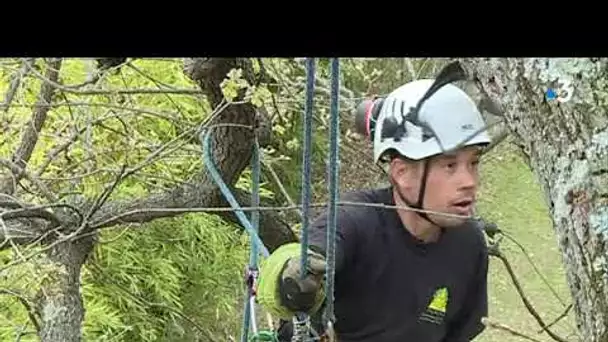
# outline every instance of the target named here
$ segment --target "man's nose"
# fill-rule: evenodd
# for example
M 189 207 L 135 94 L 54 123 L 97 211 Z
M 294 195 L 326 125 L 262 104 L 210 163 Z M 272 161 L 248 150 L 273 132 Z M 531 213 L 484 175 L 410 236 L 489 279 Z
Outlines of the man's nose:
M 465 168 L 465 169 L 460 172 L 459 183 L 458 181 L 459 188 L 464 189 L 475 189 L 477 186 L 478 179 L 477 174 L 474 170 Z

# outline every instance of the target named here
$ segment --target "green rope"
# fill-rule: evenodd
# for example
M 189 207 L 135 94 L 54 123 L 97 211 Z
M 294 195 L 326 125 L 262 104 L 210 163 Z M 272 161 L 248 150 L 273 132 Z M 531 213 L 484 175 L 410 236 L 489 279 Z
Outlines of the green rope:
M 278 337 L 276 332 L 272 331 L 265 330 L 261 330 L 256 334 L 252 334 L 251 339 L 250 337 L 249 342 L 279 342 Z

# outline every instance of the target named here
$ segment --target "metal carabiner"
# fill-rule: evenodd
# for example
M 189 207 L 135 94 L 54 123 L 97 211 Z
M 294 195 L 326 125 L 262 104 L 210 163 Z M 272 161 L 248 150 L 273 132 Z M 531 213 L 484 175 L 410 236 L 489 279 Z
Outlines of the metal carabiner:
M 328 321 L 327 326 L 323 335 L 320 340 L 320 342 L 335 342 L 337 341 L 335 332 L 332 321 Z

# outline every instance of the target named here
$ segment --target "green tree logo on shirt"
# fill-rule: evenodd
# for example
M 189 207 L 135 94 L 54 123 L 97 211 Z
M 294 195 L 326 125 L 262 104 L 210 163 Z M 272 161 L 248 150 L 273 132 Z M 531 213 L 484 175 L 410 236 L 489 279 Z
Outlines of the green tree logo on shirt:
M 420 315 L 420 320 L 428 322 L 439 325 L 443 324 L 449 299 L 449 293 L 447 287 L 443 287 L 437 289 L 434 293 L 430 302 L 425 311 Z
M 449 296 L 447 288 L 443 287 L 436 290 L 432 300 L 428 307 L 430 309 L 444 313 L 446 312 L 447 305 Z

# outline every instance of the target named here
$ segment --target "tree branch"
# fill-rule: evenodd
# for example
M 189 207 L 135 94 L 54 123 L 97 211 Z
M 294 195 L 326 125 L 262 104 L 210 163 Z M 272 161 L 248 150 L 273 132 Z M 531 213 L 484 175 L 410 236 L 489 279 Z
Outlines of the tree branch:
M 563 312 L 550 323 L 543 327 L 538 331 L 538 333 L 542 333 L 545 329 L 549 328 L 556 324 L 561 320 L 567 316 L 570 311 L 573 307 L 573 303 L 569 304 Z
M 87 208 L 95 209 L 88 222 L 83 222 L 82 215 L 79 225 L 87 224 L 88 228 L 82 230 L 82 234 L 90 234 L 91 230 L 104 228 L 126 223 L 145 223 L 160 218 L 174 217 L 186 213 L 187 210 L 172 211 L 162 209 L 209 207 L 219 207 L 227 204 L 211 177 L 204 171 L 194 177 L 192 182 L 179 185 L 168 191 L 156 193 L 144 198 L 129 200 L 102 201 L 101 205 L 91 208 L 91 200 L 86 206 L 78 208 L 83 212 L 87 212 Z M 207 125 L 216 126 L 212 140 L 213 148 L 212 154 L 218 170 L 227 184 L 232 187 L 241 173 L 249 164 L 252 151 L 253 129 L 243 129 L 243 126 L 254 127 L 256 122 L 265 118 L 257 117 L 265 111 L 257 114 L 252 104 L 235 102 L 229 105 L 222 106 L 225 111 L 213 114 Z M 210 59 L 197 66 L 200 70 L 189 70 L 200 79 L 194 79 L 201 87 L 215 106 L 225 103 L 220 86 L 225 77 L 232 68 L 242 68 L 245 76 L 251 82 L 253 75 L 251 62 L 247 59 Z M 287 224 L 281 221 L 277 213 L 263 212 L 260 218 L 260 235 L 267 247 L 271 250 L 287 242 L 295 241 L 295 236 Z M 32 243 L 50 229 L 43 229 L 44 225 L 36 225 L 28 222 L 18 226 L 14 224 L 1 234 L 4 239 L 12 238 L 14 243 Z M 232 222 L 237 222 L 234 213 L 215 213 Z M 248 205 L 249 198 L 241 192 L 235 191 L 240 202 Z M 257 132 L 261 136 L 269 136 L 268 132 Z M 270 129 L 269 125 L 262 125 L 259 129 Z M 77 224 L 73 220 L 69 225 Z M 80 233 L 80 229 L 72 230 Z
M 27 63 L 33 63 L 34 59 L 29 57 L 26 61 L 22 62 L 22 65 L 18 72 L 13 75 L 9 88 L 5 96 L 4 103 L 0 104 L 0 108 L 3 108 L 5 112 L 7 112 L 21 83 L 23 79 L 27 74 L 29 72 L 29 68 Z
M 10 170 L 12 176 L 7 182 L 11 181 L 11 186 L 14 187 L 17 182 L 17 175 L 21 178 L 25 177 L 25 178 L 33 183 L 39 189 L 41 193 L 45 198 L 51 202 L 56 201 L 56 196 L 35 176 L 29 174 L 26 170 L 15 163 L 4 159 L 0 158 L 0 166 L 4 166 Z M 0 188 L 0 193 L 5 193 Z
M 559 336 L 549 329 L 548 325 L 545 323 L 528 299 L 525 294 L 512 268 L 510 263 L 504 254 L 496 247 L 490 249 L 490 255 L 494 256 L 498 258 L 502 261 L 514 284 L 519 295 L 527 309 L 537 322 L 550 337 L 556 341 L 561 342 L 568 342 L 567 340 Z
M 168 192 L 150 196 L 140 201 L 128 202 L 122 202 L 114 201 L 103 206 L 97 213 L 90 224 L 93 229 L 99 229 L 111 227 L 119 224 L 134 223 L 145 223 L 161 218 L 175 217 L 188 212 L 187 208 L 214 207 L 220 207 L 228 205 L 211 179 L 205 175 L 199 175 L 200 179 L 194 184 L 181 185 Z M 289 242 L 296 241 L 296 236 L 286 223 L 281 220 L 276 212 L 270 211 L 260 211 L 260 220 L 259 233 L 260 237 L 269 250 L 273 250 L 283 244 Z M 248 194 L 241 190 L 234 190 L 235 197 L 243 207 L 250 206 L 250 201 Z M 230 222 L 240 224 L 233 211 L 217 211 L 216 214 Z M 179 208 L 184 210 L 173 211 L 161 209 Z
M 46 119 L 47 115 L 55 88 L 48 82 L 42 84 L 37 104 L 33 111 L 32 118 L 28 124 L 25 132 L 22 138 L 21 143 L 12 157 L 12 161 L 22 169 L 25 170 L 38 140 L 38 136 Z M 0 182 L 0 192 L 10 194 L 14 193 L 16 185 L 23 176 L 23 173 L 13 174 L 14 175 L 8 177 Z M 57 82 L 62 61 L 61 59 L 51 59 L 47 66 L 47 70 L 45 78 L 52 82 Z
M 505 331 L 515 336 L 519 337 L 535 342 L 542 342 L 542 341 L 523 333 L 516 330 L 499 322 L 493 321 L 486 317 L 484 317 L 483 319 L 482 317 L 482 322 L 485 326 Z
M 33 208 L 21 208 L 0 212 L 0 221 L 5 220 L 13 220 L 21 218 L 37 218 L 46 220 L 52 223 L 55 228 L 61 224 L 58 218 L 54 214 L 39 207 Z
M 22 304 L 26 311 L 31 322 L 35 326 L 36 332 L 40 330 L 39 320 L 36 312 L 31 301 L 21 294 L 19 290 L 4 289 L 0 289 L 0 294 L 4 294 L 12 296 L 18 299 L 18 301 Z
M 82 90 L 76 89 L 83 86 L 84 84 L 66 86 L 59 83 L 57 78 L 53 78 L 48 75 L 42 75 L 30 65 L 30 69 L 31 73 L 53 89 L 58 89 L 64 92 L 80 95 L 93 95 L 116 94 L 121 94 L 125 95 L 129 94 L 133 95 L 134 94 L 202 94 L 203 92 L 199 89 L 178 89 L 174 88 L 164 89 L 151 89 L 147 88 L 139 89 L 120 89 L 98 90 L 99 89 Z M 57 70 L 60 68 L 54 68 Z
M 193 178 L 193 183 L 180 185 L 169 191 L 154 194 L 142 199 L 130 201 L 116 201 L 105 203 L 92 218 L 91 226 L 96 229 L 127 223 L 145 223 L 156 219 L 177 216 L 184 212 L 158 211 L 150 211 L 146 209 L 213 207 L 225 205 L 226 202 L 212 179 L 205 170 Z M 237 125 L 253 127 L 259 120 L 258 115 L 264 115 L 264 112 L 256 112 L 252 104 L 233 104 L 226 106 L 223 112 L 214 115 L 205 125 L 214 126 L 212 142 L 212 155 L 218 170 L 227 184 L 231 186 L 235 183 L 242 171 L 248 166 L 252 151 L 253 130 L 233 126 Z M 230 70 L 236 68 L 242 69 L 245 79 L 252 85 L 255 81 L 251 60 L 245 59 L 211 59 L 187 60 L 183 71 L 199 84 L 215 107 L 225 103 L 220 85 Z M 280 221 L 276 213 L 264 213 L 260 218 L 260 235 L 267 247 L 271 250 L 287 242 L 295 240 L 295 236 L 286 224 Z M 234 213 L 218 213 L 231 222 L 237 222 Z M 248 203 L 249 199 L 241 193 L 237 198 L 243 203 Z M 266 135 L 261 131 L 258 135 Z

